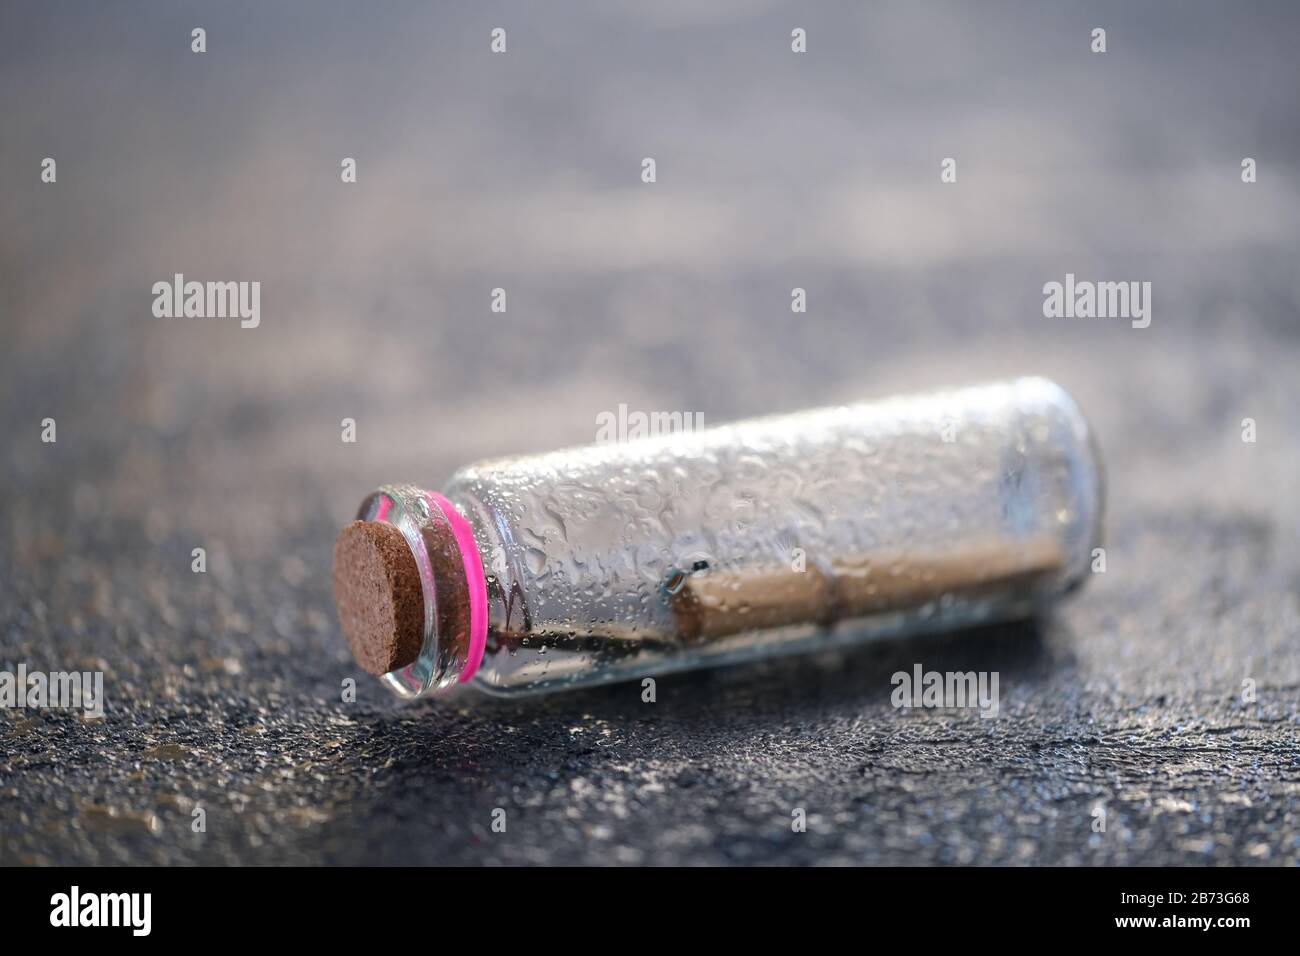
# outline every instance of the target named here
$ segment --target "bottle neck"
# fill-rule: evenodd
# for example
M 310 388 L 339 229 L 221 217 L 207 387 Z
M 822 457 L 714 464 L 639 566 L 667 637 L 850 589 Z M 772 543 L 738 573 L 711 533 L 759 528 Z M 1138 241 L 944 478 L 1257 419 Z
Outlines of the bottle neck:
M 471 680 L 483 659 L 487 632 L 487 604 L 485 575 L 471 525 L 449 500 L 438 493 L 407 485 L 383 486 L 366 499 L 357 516 L 359 520 L 384 522 L 396 527 L 410 548 L 419 575 L 424 627 L 418 658 L 383 675 L 382 679 L 401 697 L 410 698 Z

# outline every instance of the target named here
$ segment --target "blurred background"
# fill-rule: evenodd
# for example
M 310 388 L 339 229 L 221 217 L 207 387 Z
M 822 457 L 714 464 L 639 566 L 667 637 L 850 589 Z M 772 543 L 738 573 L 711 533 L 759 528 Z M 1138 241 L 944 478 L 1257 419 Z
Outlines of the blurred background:
M 1300 122 L 1300 10 L 1287 3 L 706 3 L 4 3 L 0 19 L 0 422 L 7 437 L 0 480 L 0 663 L 105 669 L 111 717 L 100 726 L 50 713 L 0 731 L 0 858 L 5 862 L 1161 862 L 1297 860 L 1294 802 L 1300 575 L 1296 490 L 1300 485 Z M 472 459 L 593 441 L 597 413 L 619 407 L 700 412 L 708 422 L 1022 373 L 1053 376 L 1076 395 L 1096 426 L 1110 475 L 1109 568 L 1023 658 L 1019 633 L 994 635 L 1014 704 L 998 753 L 1025 757 L 1014 772 L 987 768 L 987 726 L 933 714 L 901 723 L 887 704 L 890 651 L 867 651 L 837 684 L 818 668 L 674 678 L 692 702 L 652 734 L 616 690 L 527 705 L 439 703 L 397 710 L 370 681 L 351 710 L 336 703 L 339 680 L 354 673 L 327 597 L 330 543 L 366 492 L 386 481 L 438 484 Z M 262 321 L 154 318 L 152 284 L 180 272 L 188 279 L 260 281 Z M 1042 286 L 1065 278 L 1151 281 L 1153 322 L 1044 318 Z M 799 794 L 822 793 L 823 833 L 793 847 L 758 824 Z M 1133 813 L 1126 836 L 1100 844 L 1056 819 L 1064 799 L 1083 815 L 1100 798 Z M 510 796 L 556 827 L 488 845 L 485 809 Z M 869 783 L 938 767 L 994 777 L 888 794 Z M 229 819 L 206 840 L 165 838 L 198 800 Z M 622 772 L 600 746 L 572 748 L 583 714 L 610 721 Z M 1271 688 L 1250 720 L 1230 710 L 1244 674 Z M 1114 732 L 1139 755 L 1113 765 L 1086 744 Z M 529 756 L 487 744 L 510 725 L 531 731 Z M 1155 771 L 1191 807 L 1169 811 L 1147 787 Z M 670 801 L 680 773 L 722 797 Z M 818 730 L 819 757 L 783 740 L 791 726 Z M 856 750 L 874 735 L 900 763 L 890 768 Z M 971 747 L 938 759 L 931 738 L 956 735 Z M 927 666 L 968 653 L 959 641 L 930 648 Z M 748 730 L 720 720 L 727 704 L 748 706 Z M 207 549 L 209 574 L 190 573 L 191 548 Z M 444 802 L 436 824 L 424 813 L 434 783 Z M 957 159 L 958 182 L 940 184 L 942 158 Z M 791 288 L 807 289 L 807 314 L 791 313 Z M 40 181 L 42 158 L 57 159 L 57 184 Z M 1090 52 L 1092 28 L 1107 29 L 1107 53 Z M 357 159 L 357 183 L 340 182 L 342 158 Z M 39 441 L 43 418 L 57 420 L 57 444 Z M 1258 182 L 1242 184 L 1242 158 L 1258 161 Z M 807 54 L 790 52 L 793 28 L 807 30 Z M 207 53 L 191 53 L 192 28 L 207 30 Z M 657 183 L 641 183 L 642 158 L 657 160 Z M 356 419 L 357 443 L 340 441 L 341 419 Z M 489 51 L 494 27 L 506 29 L 507 53 Z M 507 289 L 508 311 L 490 311 L 495 287 Z M 1240 441 L 1245 417 L 1257 420 L 1257 443 Z M 1035 799 L 1050 803 L 1028 823 L 1017 817 Z

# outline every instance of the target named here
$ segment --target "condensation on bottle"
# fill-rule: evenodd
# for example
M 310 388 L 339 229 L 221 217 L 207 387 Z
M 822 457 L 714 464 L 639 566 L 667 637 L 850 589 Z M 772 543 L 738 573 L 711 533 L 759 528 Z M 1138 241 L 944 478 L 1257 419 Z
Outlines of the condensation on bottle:
M 440 494 L 409 485 L 385 486 L 367 497 L 356 517 L 395 525 L 411 548 L 420 572 L 424 627 L 418 658 L 382 676 L 395 692 L 409 698 L 464 682 L 497 693 L 529 692 L 652 676 L 665 672 L 1014 619 L 1040 613 L 1088 578 L 1102 533 L 1103 476 L 1095 439 L 1075 402 L 1061 387 L 1043 378 L 1022 379 L 763 418 L 697 431 L 482 462 L 460 469 Z M 430 532 L 441 529 L 460 544 L 450 556 L 430 554 Z

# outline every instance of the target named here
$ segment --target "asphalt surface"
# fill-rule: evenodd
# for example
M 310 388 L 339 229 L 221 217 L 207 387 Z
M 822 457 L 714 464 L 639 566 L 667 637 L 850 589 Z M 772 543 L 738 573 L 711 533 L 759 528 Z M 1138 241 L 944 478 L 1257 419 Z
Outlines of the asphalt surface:
M 809 59 L 791 62 L 788 16 L 771 8 L 698 17 L 684 4 L 645 14 L 501 11 L 512 45 L 501 63 L 486 51 L 489 21 L 469 11 L 395 7 L 382 18 L 314 4 L 312 17 L 243 9 L 210 17 L 207 60 L 188 52 L 189 12 L 156 12 L 134 24 L 88 6 L 81 17 L 7 4 L 0 41 L 6 120 L 0 212 L 0 669 L 104 671 L 107 715 L 0 710 L 0 863 L 1300 864 L 1300 286 L 1300 181 L 1295 10 L 1169 3 L 1104 9 L 1112 51 L 1089 60 L 1085 19 L 1031 8 L 827 7 L 809 16 Z M 665 677 L 652 704 L 635 684 L 507 702 L 466 694 L 403 706 L 349 660 L 327 585 L 332 538 L 371 488 L 386 481 L 438 482 L 471 459 L 593 440 L 596 414 L 619 407 L 702 411 L 707 422 L 1015 374 L 1048 374 L 1074 392 L 1097 429 L 1108 472 L 1107 567 L 1049 621 L 875 644 L 852 652 Z M 262 323 L 153 317 L 150 287 L 173 275 L 262 281 Z M 1041 286 L 1066 276 L 1153 282 L 1153 323 L 1044 318 Z M 890 675 L 919 663 L 927 669 L 999 671 L 1002 713 L 894 709 Z M 339 156 L 360 155 L 358 184 L 338 182 Z M 959 156 L 959 183 L 940 186 L 938 159 Z M 659 156 L 659 183 L 638 181 L 642 156 Z M 1259 158 L 1259 182 L 1240 182 L 1240 157 Z M 809 313 L 790 314 L 794 285 L 809 289 Z M 57 184 L 39 182 L 43 156 L 58 156 Z M 487 309 L 496 286 L 510 290 L 506 314 Z M 342 418 L 357 420 L 357 443 L 340 441 Z M 40 441 L 44 418 L 57 421 L 57 442 Z M 191 571 L 193 548 L 206 548 L 207 571 Z

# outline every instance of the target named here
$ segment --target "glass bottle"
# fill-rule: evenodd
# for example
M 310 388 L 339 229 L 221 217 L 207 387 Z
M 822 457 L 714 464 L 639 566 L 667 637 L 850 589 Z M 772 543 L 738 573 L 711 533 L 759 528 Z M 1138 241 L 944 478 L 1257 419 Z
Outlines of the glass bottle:
M 441 494 L 408 485 L 383 486 L 363 502 L 357 520 L 391 524 L 409 548 L 420 583 L 408 600 L 415 633 L 407 658 L 381 676 L 398 695 L 412 697 L 463 682 L 497 693 L 527 692 L 627 679 L 784 653 L 813 651 L 879 637 L 1005 620 L 1037 613 L 1087 578 L 1102 529 L 1103 476 L 1095 441 L 1076 403 L 1061 387 L 1040 377 L 763 418 L 702 430 L 477 463 L 457 471 Z M 336 549 L 336 597 L 341 572 Z

